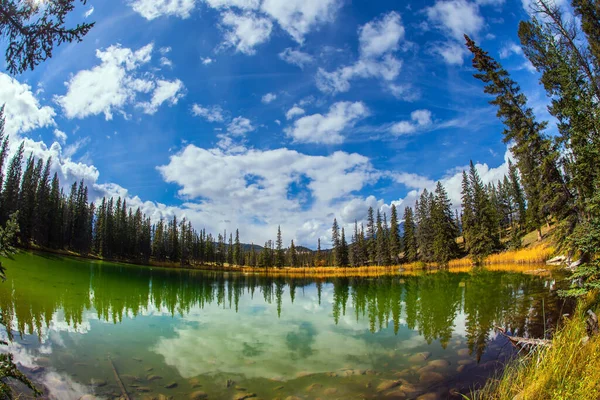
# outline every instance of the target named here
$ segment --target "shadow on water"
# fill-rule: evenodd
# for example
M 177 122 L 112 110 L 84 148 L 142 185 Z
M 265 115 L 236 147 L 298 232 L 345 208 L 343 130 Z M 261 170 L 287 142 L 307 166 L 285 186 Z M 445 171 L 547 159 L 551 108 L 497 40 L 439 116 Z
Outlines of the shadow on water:
M 497 325 L 518 336 L 545 337 L 555 328 L 559 317 L 573 307 L 555 294 L 562 277 L 558 272 L 541 276 L 483 269 L 457 273 L 442 271 L 432 274 L 362 278 L 307 279 L 149 268 L 71 259 L 53 255 L 23 253 L 6 262 L 9 279 L 0 286 L 0 307 L 4 320 L 19 337 L 10 347 L 17 359 L 56 398 L 78 398 L 87 393 L 108 397 L 121 395 L 107 358 L 110 354 L 128 391 L 135 398 L 163 393 L 178 399 L 206 393 L 212 398 L 232 398 L 241 393 L 251 393 L 264 398 L 299 396 L 303 398 L 342 398 L 350 394 L 372 399 L 384 396 L 413 398 L 428 391 L 439 398 L 449 397 L 450 389 L 468 390 L 469 385 L 482 382 L 514 353 L 504 338 L 493 334 Z M 235 381 L 229 388 L 224 382 Z

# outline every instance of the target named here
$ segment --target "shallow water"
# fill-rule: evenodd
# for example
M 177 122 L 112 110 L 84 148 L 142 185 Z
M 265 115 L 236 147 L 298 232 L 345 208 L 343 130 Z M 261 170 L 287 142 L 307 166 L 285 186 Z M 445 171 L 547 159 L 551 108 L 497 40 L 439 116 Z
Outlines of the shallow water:
M 78 399 L 87 394 L 112 399 L 122 395 L 113 370 L 113 365 L 131 398 L 163 398 L 186 399 L 207 395 L 210 399 L 270 398 L 415 398 L 426 393 L 431 398 L 449 398 L 455 389 L 467 393 L 470 386 L 483 382 L 515 350 L 493 331 L 499 325 L 520 336 L 541 337 L 552 328 L 558 316 L 569 311 L 556 294 L 557 282 L 563 278 L 557 271 L 542 277 L 523 273 L 478 270 L 467 273 L 438 272 L 433 274 L 371 278 L 295 279 L 130 266 L 22 252 L 6 262 L 8 280 L 0 285 L 0 306 L 4 320 L 10 325 L 15 337 L 9 347 L 16 359 L 36 381 L 45 384 L 47 397 L 62 399 Z

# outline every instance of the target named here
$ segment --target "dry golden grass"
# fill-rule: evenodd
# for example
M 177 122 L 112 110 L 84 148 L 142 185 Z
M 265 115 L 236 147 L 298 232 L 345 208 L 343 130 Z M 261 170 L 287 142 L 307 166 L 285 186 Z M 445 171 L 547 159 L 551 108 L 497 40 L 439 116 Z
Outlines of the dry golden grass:
M 580 305 L 572 318 L 565 321 L 564 325 L 555 334 L 552 341 L 552 347 L 539 349 L 534 351 L 526 357 L 516 359 L 507 365 L 499 379 L 491 379 L 482 390 L 472 393 L 471 400 L 501 400 L 517 398 L 523 400 L 580 399 L 600 399 L 600 336 L 596 335 L 586 342 L 586 335 L 585 312 L 588 308 L 583 306 L 585 300 Z
M 555 251 L 554 247 L 544 243 L 539 244 L 539 245 L 514 251 L 508 251 L 490 255 L 484 261 L 485 264 L 505 264 L 509 263 L 522 264 L 534 264 L 545 263 L 552 255 Z

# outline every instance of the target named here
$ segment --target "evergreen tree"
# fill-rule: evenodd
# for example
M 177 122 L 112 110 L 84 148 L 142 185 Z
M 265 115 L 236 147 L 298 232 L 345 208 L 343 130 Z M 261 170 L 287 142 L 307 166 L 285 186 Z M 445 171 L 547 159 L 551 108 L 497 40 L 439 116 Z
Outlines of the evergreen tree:
M 293 240 L 291 240 L 291 242 L 289 250 L 289 265 L 295 268 L 299 267 L 298 262 L 298 256 L 295 245 Z
M 473 220 L 469 235 L 470 239 L 469 249 L 471 254 L 476 262 L 480 262 L 484 258 L 495 250 L 499 248 L 499 241 L 497 233 L 497 224 L 494 218 L 493 207 L 483 183 L 472 161 L 470 162 L 469 183 L 473 192 Z
M 3 186 L 4 174 L 4 169 L 3 171 L 5 161 L 8 154 L 9 137 L 5 135 L 4 129 L 5 125 L 4 106 L 3 104 L 0 108 L 0 190 Z
M 404 210 L 404 234 L 402 238 L 402 242 L 404 243 L 404 259 L 409 262 L 417 261 L 418 254 L 417 251 L 417 245 L 416 228 L 413 211 L 411 207 L 406 207 Z
M 398 264 L 399 260 L 399 256 L 401 249 L 401 243 L 399 229 L 399 225 L 397 211 L 396 206 L 392 203 L 391 210 L 390 228 L 389 235 L 389 245 L 391 262 L 394 264 Z
M 279 268 L 280 268 L 284 267 L 285 263 L 285 251 L 284 253 L 282 238 L 280 226 L 278 226 L 278 229 L 276 243 L 276 253 L 275 266 Z
M 433 252 L 433 259 L 440 264 L 445 264 L 458 254 L 458 248 L 456 242 L 457 232 L 457 228 L 454 222 L 451 208 L 451 204 L 447 193 L 442 184 L 438 181 L 436 187 L 434 204 L 432 210 L 432 223 L 434 231 Z
M 6 177 L 5 185 L 2 194 L 2 200 L 1 204 L 2 208 L 2 212 L 0 216 L 0 224 L 4 225 L 10 215 L 17 211 L 19 207 L 18 200 L 19 202 L 20 187 L 22 168 L 22 163 L 24 148 L 24 142 L 22 142 L 17 151 L 13 156 L 10 162 Z
M 510 77 L 507 71 L 503 69 L 501 65 L 475 44 L 469 37 L 465 35 L 467 46 L 473 54 L 473 66 L 478 72 L 473 76 L 486 84 L 484 91 L 496 97 L 489 103 L 498 106 L 498 116 L 505 125 L 504 136 L 505 142 L 515 142 L 511 150 L 517 161 L 517 165 L 523 176 L 523 184 L 528 203 L 528 219 L 531 227 L 538 229 L 538 235 L 541 240 L 541 226 L 546 220 L 548 213 L 552 211 L 560 212 L 571 196 L 567 190 L 560 172 L 557 166 L 557 153 L 550 140 L 543 132 L 546 126 L 546 122 L 538 123 L 535 119 L 532 109 L 527 106 L 527 100 L 517 84 Z
M 367 222 L 366 240 L 367 254 L 367 260 L 370 264 L 376 262 L 376 250 L 377 248 L 375 240 L 375 232 L 376 228 L 375 226 L 374 211 L 372 207 L 369 207 L 368 211 Z
M 336 258 L 337 260 L 337 265 L 341 267 L 348 267 L 349 263 L 348 254 L 348 246 L 345 237 L 345 232 L 343 226 L 341 229 L 341 234 L 338 253 Z
M 341 258 L 341 250 L 340 233 L 338 224 L 336 219 L 334 218 L 332 229 L 332 239 L 331 241 L 333 246 L 332 251 L 334 258 L 333 265 L 340 266 Z

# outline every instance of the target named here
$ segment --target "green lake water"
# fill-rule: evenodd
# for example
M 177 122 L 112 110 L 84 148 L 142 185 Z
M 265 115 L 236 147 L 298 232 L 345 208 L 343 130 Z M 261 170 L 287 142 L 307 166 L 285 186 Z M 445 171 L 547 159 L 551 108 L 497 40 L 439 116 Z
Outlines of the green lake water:
M 430 399 L 450 397 L 454 388 L 467 394 L 470 386 L 483 382 L 514 351 L 504 338 L 494 333 L 494 326 L 502 326 L 518 336 L 542 337 L 552 329 L 558 316 L 571 311 L 555 293 L 563 276 L 556 272 L 544 276 L 482 270 L 465 273 L 440 272 L 415 276 L 395 276 L 372 278 L 299 279 L 128 266 L 42 254 L 21 253 L 3 263 L 7 268 L 7 281 L 0 284 L 0 308 L 15 337 L 9 348 L 29 376 L 44 385 L 46 397 L 60 399 L 119 398 L 121 394 L 113 369 L 114 365 L 131 399 L 174 398 L 234 399 L 254 395 L 261 399 L 288 398 L 315 399 L 414 398 L 427 393 Z

